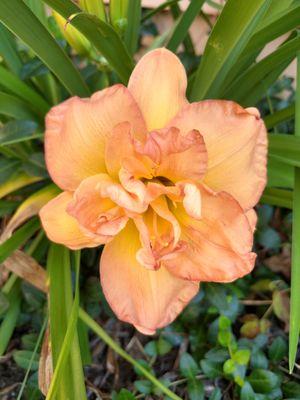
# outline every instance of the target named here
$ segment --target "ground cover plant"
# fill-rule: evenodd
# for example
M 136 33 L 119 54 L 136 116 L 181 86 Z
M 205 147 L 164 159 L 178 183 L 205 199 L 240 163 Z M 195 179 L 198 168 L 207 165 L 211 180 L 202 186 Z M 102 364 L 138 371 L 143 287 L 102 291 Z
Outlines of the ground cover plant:
M 98 0 L 2 0 L 0 6 L 0 210 L 1 218 L 0 277 L 0 397 L 4 399 L 155 399 L 300 399 L 300 360 L 298 346 L 300 321 L 300 68 L 295 79 L 282 75 L 288 66 L 300 57 L 300 39 L 298 33 L 300 6 L 299 0 L 228 0 L 221 5 L 215 1 L 191 0 L 183 12 L 177 1 L 162 2 L 155 8 L 147 9 L 138 0 L 112 1 L 107 6 Z M 44 146 L 45 116 L 51 108 L 72 96 L 85 97 L 118 83 L 126 84 L 141 54 L 162 47 L 174 52 L 184 65 L 188 78 L 187 97 L 190 102 L 208 99 L 224 99 L 236 101 L 244 107 L 258 107 L 268 130 L 268 182 L 256 211 L 258 215 L 254 248 L 258 256 L 254 270 L 249 275 L 230 283 L 201 282 L 201 290 L 172 324 L 158 330 L 154 336 L 144 336 L 133 327 L 118 320 L 107 302 L 99 281 L 99 263 L 102 247 L 74 251 L 48 240 L 38 215 L 42 207 L 60 193 L 46 169 Z M 202 18 L 211 28 L 203 54 L 198 54 L 188 30 L 196 18 Z M 158 32 L 156 17 L 166 9 L 172 14 L 173 22 L 162 34 Z M 284 35 L 280 44 L 267 55 L 262 52 L 267 44 Z M 220 14 L 213 22 L 205 11 L 208 4 Z

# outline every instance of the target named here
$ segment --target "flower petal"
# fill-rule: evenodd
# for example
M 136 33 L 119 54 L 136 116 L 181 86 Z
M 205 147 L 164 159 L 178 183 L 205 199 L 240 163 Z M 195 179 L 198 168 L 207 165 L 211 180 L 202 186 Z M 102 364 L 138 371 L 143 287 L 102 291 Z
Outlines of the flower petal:
M 202 215 L 199 221 L 187 215 L 182 206 L 178 205 L 173 211 L 175 215 L 181 224 L 182 234 L 181 240 L 186 243 L 186 248 L 182 247 L 183 251 L 178 253 L 170 260 L 162 262 L 169 270 L 177 276 L 186 279 L 203 281 L 226 282 L 232 281 L 250 272 L 254 266 L 255 254 L 251 252 L 253 240 L 252 228 L 249 223 L 248 219 L 238 202 L 225 192 L 215 193 L 200 185 Z
M 166 49 L 162 48 L 151 51 L 148 53 L 139 61 L 132 74 L 129 81 L 128 88 L 136 100 L 144 116 L 148 130 L 151 130 L 163 128 L 170 119 L 175 116 L 178 111 L 186 102 L 185 93 L 187 85 L 186 71 L 180 61 L 173 53 Z
M 103 183 L 112 182 L 109 176 L 105 174 L 98 174 L 83 180 L 75 192 L 72 200 L 67 208 L 67 212 L 77 220 L 80 226 L 97 235 L 102 235 L 113 236 L 120 232 L 125 226 L 128 220 L 128 219 L 123 210 L 119 207 L 110 199 L 101 197 L 99 187 Z
M 89 176 L 106 171 L 104 156 L 106 141 L 110 136 L 114 126 L 127 120 L 131 123 L 132 129 L 141 140 L 146 130 L 142 115 L 135 101 L 127 89 L 121 85 L 116 85 L 96 93 L 89 99 L 72 98 L 51 109 L 46 118 L 45 148 L 47 168 L 52 178 L 62 189 L 74 191 L 81 181 Z
M 218 100 L 209 100 L 185 106 L 169 124 L 169 126 L 177 126 L 184 134 L 193 129 L 197 129 L 203 135 L 208 154 L 208 169 L 204 181 L 213 189 L 217 191 L 226 191 L 236 198 L 245 210 L 252 208 L 258 202 L 266 183 L 266 171 L 267 139 L 266 129 L 263 122 L 259 117 L 256 109 L 244 109 L 234 102 Z
M 132 222 L 127 224 L 126 228 L 108 244 L 105 246 L 100 263 L 100 270 L 101 282 L 104 293 L 110 305 L 119 319 L 132 324 L 140 331 L 145 334 L 154 334 L 156 329 L 166 326 L 174 320 L 188 302 L 197 294 L 199 286 L 197 283 L 185 281 L 177 278 L 168 272 L 164 267 L 156 271 L 149 270 L 140 265 L 136 259 L 136 254 L 141 246 L 138 233 Z
M 172 127 L 170 128 L 151 132 L 143 144 L 136 142 L 136 149 L 140 154 L 149 157 L 153 162 L 152 171 L 152 175 L 166 178 L 174 182 L 187 179 L 196 180 L 200 180 L 205 174 L 207 166 L 207 152 L 203 138 L 198 131 L 192 130 L 183 136 L 177 128 Z
M 68 192 L 64 192 L 59 195 L 50 201 L 41 209 L 39 213 L 43 227 L 49 239 L 54 242 L 62 244 L 72 249 L 78 249 L 86 247 L 95 247 L 106 242 L 106 237 L 97 236 L 84 232 L 80 227 L 76 219 L 69 215 L 66 211 L 66 209 L 72 199 L 72 193 Z

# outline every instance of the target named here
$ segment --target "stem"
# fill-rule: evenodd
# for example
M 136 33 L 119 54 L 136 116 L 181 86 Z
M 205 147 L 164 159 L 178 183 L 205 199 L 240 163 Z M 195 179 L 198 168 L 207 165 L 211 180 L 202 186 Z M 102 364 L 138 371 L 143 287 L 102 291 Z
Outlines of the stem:
M 110 347 L 118 354 L 130 363 L 150 381 L 165 394 L 174 400 L 182 400 L 182 399 L 162 384 L 159 380 L 143 367 L 114 341 L 102 328 L 102 327 L 95 322 L 82 308 L 79 308 L 79 318 Z

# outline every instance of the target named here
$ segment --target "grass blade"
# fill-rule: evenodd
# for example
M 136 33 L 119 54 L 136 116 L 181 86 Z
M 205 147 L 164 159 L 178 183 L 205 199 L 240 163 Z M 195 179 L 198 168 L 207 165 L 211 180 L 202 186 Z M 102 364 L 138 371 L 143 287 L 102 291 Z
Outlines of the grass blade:
M 69 318 L 65 336 L 59 354 L 54 372 L 46 399 L 47 400 L 53 400 L 58 389 L 59 388 L 60 380 L 61 379 L 65 369 L 67 360 L 69 356 L 72 345 L 74 341 L 77 324 L 79 304 L 79 278 L 80 258 L 80 254 L 78 251 L 76 254 L 76 286 L 74 299 Z M 77 373 L 76 384 L 79 385 L 81 380 L 81 385 L 80 392 L 76 392 L 74 399 L 77 398 L 81 400 L 86 398 L 83 381 L 83 374 L 81 368 L 81 373 L 79 370 Z M 78 339 L 77 341 L 77 348 L 78 346 Z
M 0 327 L 0 356 L 2 356 L 6 350 L 7 347 L 16 325 L 18 317 L 20 313 L 21 296 L 20 289 L 20 283 L 19 279 L 15 279 L 12 286 L 9 291 L 1 290 L 6 293 L 10 304 L 9 309 L 8 309 Z
M 259 0 L 252 2 L 245 0 L 228 0 L 225 5 L 215 25 L 207 43 L 201 62 L 196 74 L 190 98 L 194 101 L 206 98 L 215 98 L 219 96 L 219 91 L 223 85 L 230 70 L 234 65 L 246 46 L 257 25 L 265 13 L 270 3 L 270 0 Z
M 265 94 L 267 89 L 278 77 L 281 73 L 290 63 L 295 57 L 300 47 L 300 37 L 296 37 L 296 38 L 289 40 L 269 55 L 243 73 L 239 77 L 226 92 L 224 96 L 246 105 L 254 104 Z
M 0 65 L 0 85 L 11 92 L 30 104 L 40 114 L 38 115 L 44 116 L 48 111 L 50 107 L 46 101 L 34 90 L 25 83 L 18 78 L 17 76 L 10 72 L 6 69 Z
M 296 166 L 295 170 L 294 187 L 293 210 L 292 248 L 291 288 L 290 313 L 289 353 L 289 368 L 291 373 L 294 367 L 298 345 L 300 329 L 300 298 L 299 294 L 300 284 L 300 168 Z M 295 136 L 300 137 L 300 53 L 298 53 L 297 60 L 297 78 L 296 99 L 295 122 Z
M 1 0 L 0 15 L 0 19 L 4 25 L 28 45 L 45 64 L 57 77 L 69 92 L 74 95 L 85 96 L 89 96 L 89 91 L 81 76 L 71 61 L 59 45 L 58 45 L 49 32 L 22 0 Z
M 35 118 L 34 113 L 29 109 L 27 104 L 22 100 L 17 97 L 7 94 L 3 92 L 0 92 L 0 114 L 5 115 L 9 117 L 17 119 L 34 120 Z
M 47 400 L 57 393 L 58 399 L 67 399 L 82 400 L 86 398 L 80 351 L 76 327 L 76 315 L 78 308 L 78 292 L 72 308 L 72 296 L 71 275 L 69 250 L 59 245 L 52 244 L 48 255 L 47 268 L 49 273 L 50 285 L 49 292 L 50 304 L 50 330 L 54 371 L 58 367 L 57 377 L 53 376 L 52 390 L 48 392 Z M 76 267 L 78 271 L 78 258 L 77 257 Z M 72 317 L 69 322 L 70 312 Z M 70 352 L 67 351 L 70 345 Z
M 158 388 L 171 399 L 176 400 L 182 400 L 182 399 L 165 386 L 164 387 L 163 383 L 156 379 L 154 375 L 146 369 L 117 344 L 102 328 L 102 327 L 95 322 L 82 308 L 79 308 L 79 318 L 98 336 L 110 347 L 118 354 L 126 360 L 131 364 L 142 374 Z
M 131 0 L 128 5 L 127 20 L 127 27 L 125 33 L 125 38 L 124 38 L 127 48 L 132 56 L 136 52 L 138 43 L 140 25 L 141 15 L 141 0 Z
M 264 192 L 260 201 L 263 203 L 275 206 L 289 208 L 287 209 L 292 209 L 293 207 L 293 193 L 291 190 L 287 190 L 274 188 L 266 188 Z
M 279 110 L 272 114 L 268 115 L 264 117 L 264 121 L 267 128 L 269 130 L 275 127 L 276 125 L 286 121 L 288 121 L 294 118 L 295 110 L 295 104 L 291 104 L 291 105 L 283 109 Z
M 28 222 L 16 231 L 10 238 L 0 245 L 0 264 L 15 250 L 19 248 L 23 244 L 40 228 L 40 223 L 37 218 L 33 218 Z
M 0 22 L 0 55 L 3 57 L 6 64 L 11 71 L 17 75 L 18 75 L 22 67 L 22 63 L 17 50 L 15 40 L 13 36 L 7 28 Z
M 133 67 L 133 61 L 128 52 L 125 45 L 120 38 L 117 32 L 110 25 L 96 17 L 96 16 L 85 13 L 70 0 L 45 0 L 43 1 L 59 13 L 84 35 L 107 60 L 110 65 L 115 71 L 121 79 L 123 83 L 127 83 Z
M 203 4 L 204 4 L 205 0 L 191 0 L 190 4 L 184 13 L 180 16 L 175 25 L 170 38 L 168 42 L 166 47 L 175 53 L 179 45 L 183 42 L 187 35 L 189 29 L 192 23 L 197 16 L 200 12 Z

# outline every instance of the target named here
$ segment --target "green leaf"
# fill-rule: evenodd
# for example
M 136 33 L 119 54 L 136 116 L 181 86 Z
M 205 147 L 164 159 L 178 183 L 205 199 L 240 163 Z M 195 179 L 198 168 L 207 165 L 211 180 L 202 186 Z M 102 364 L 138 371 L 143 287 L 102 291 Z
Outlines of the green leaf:
M 30 120 L 35 118 L 34 113 L 30 110 L 25 102 L 17 97 L 10 95 L 7 94 L 3 92 L 0 92 L 0 116 L 1 114 L 17 119 L 26 119 Z
M 239 76 L 225 93 L 224 97 L 232 99 L 246 106 L 255 104 L 259 99 L 265 95 L 268 87 L 272 84 L 295 57 L 297 52 L 300 48 L 300 36 L 286 42 L 272 53 L 251 67 Z
M 128 3 L 127 22 L 127 26 L 126 28 L 124 41 L 129 51 L 132 55 L 136 52 L 138 43 L 140 26 L 141 14 L 141 0 L 130 0 Z
M 8 345 L 17 323 L 18 318 L 20 313 L 21 297 L 20 288 L 20 282 L 17 278 L 13 283 L 11 290 L 7 294 L 6 292 L 9 303 L 9 308 L 6 313 L 4 318 L 2 321 L 0 328 L 0 357 L 4 354 Z M 2 290 L 4 293 L 4 288 Z
M 283 109 L 277 111 L 273 114 L 267 115 L 264 119 L 267 129 L 270 129 L 274 127 L 278 124 L 289 120 L 294 118 L 295 110 L 295 104 L 291 104 L 291 105 Z
M 29 365 L 30 361 L 32 357 L 32 351 L 24 350 L 18 350 L 13 352 L 13 358 L 16 363 L 20 368 L 27 369 Z M 31 366 L 31 371 L 35 371 L 38 369 L 39 361 L 39 355 L 35 353 L 35 356 Z
M 291 273 L 291 287 L 290 310 L 290 321 L 289 344 L 289 368 L 291 373 L 293 371 L 298 346 L 300 329 L 300 298 L 299 294 L 300 280 L 300 167 L 295 167 L 294 184 L 293 207 L 292 236 L 292 250 Z M 296 100 L 295 125 L 295 136 L 300 137 L 300 52 L 297 58 L 297 77 Z
M 215 388 L 211 395 L 210 394 L 209 400 L 221 400 L 222 396 L 221 390 L 219 388 Z
M 248 380 L 255 392 L 261 393 L 263 394 L 268 393 L 279 386 L 280 384 L 280 380 L 278 376 L 274 373 L 270 371 L 262 369 L 254 369 L 248 378 Z
M 216 378 L 222 376 L 222 364 L 218 363 L 208 360 L 201 360 L 200 364 L 203 371 L 205 375 L 206 375 L 210 378 Z
M 245 382 L 242 388 L 241 389 L 241 393 L 240 400 L 255 400 L 255 394 L 249 382 Z
M 145 394 L 150 394 L 152 391 L 153 386 L 152 383 L 147 380 L 138 380 L 134 382 L 135 389 L 136 388 L 140 393 Z
M 81 32 L 95 47 L 106 59 L 110 65 L 120 77 L 123 83 L 127 83 L 133 67 L 133 61 L 128 52 L 125 45 L 121 40 L 117 32 L 108 24 L 93 15 L 83 13 L 74 3 L 69 0 L 44 0 L 47 4 L 61 14 L 64 18 L 69 19 L 71 24 Z
M 184 377 L 188 378 L 193 379 L 197 373 L 198 373 L 199 369 L 197 364 L 191 355 L 187 353 L 185 353 L 181 356 L 180 360 L 180 364 L 179 365 L 181 373 Z
M 213 29 L 208 41 L 199 67 L 197 71 L 192 90 L 191 97 L 193 101 L 200 100 L 206 98 L 213 98 L 218 97 L 220 89 L 226 80 L 227 75 L 235 63 L 247 44 L 258 23 L 261 19 L 270 4 L 270 0 L 257 0 L 253 2 L 246 0 L 228 0 L 225 5 Z
M 283 392 L 285 397 L 287 398 L 300 399 L 300 384 L 296 382 L 290 381 L 289 382 L 283 383 L 282 386 Z
M 272 343 L 269 347 L 268 349 L 268 353 L 269 357 L 272 362 L 277 363 L 279 362 L 286 356 L 287 352 L 287 344 L 285 340 L 282 337 L 278 336 L 278 337 L 274 339 Z
M 39 115 L 44 116 L 48 111 L 50 107 L 48 104 L 38 93 L 12 73 L 0 65 L 0 85 L 11 92 L 30 104 L 33 108 L 33 110 L 38 111 Z
M 240 349 L 234 353 L 232 357 L 234 361 L 241 365 L 247 365 L 249 362 L 251 354 L 250 350 L 246 349 Z
M 269 156 L 278 160 L 294 166 L 300 167 L 300 138 L 294 135 L 278 134 L 269 134 Z
M 157 344 L 157 349 L 158 355 L 162 356 L 168 353 L 172 348 L 172 346 L 170 342 L 164 339 L 160 336 L 158 340 L 156 346 Z
M 37 138 L 41 138 L 44 136 L 43 133 L 37 132 L 38 125 L 33 121 L 19 120 L 14 120 L 16 121 L 11 121 L 4 125 L 0 130 L 0 146 L 6 146 L 30 140 Z
M 14 74 L 18 75 L 20 71 L 22 66 L 22 62 L 18 53 L 16 44 L 15 40 L 13 36 L 7 28 L 0 22 L 0 54 L 4 59 L 5 62 L 8 67 Z
M 194 379 L 189 379 L 188 382 L 187 388 L 189 397 L 190 400 L 204 400 L 204 386 L 202 382 L 198 380 Z
M 294 187 L 294 169 L 292 166 L 272 158 L 268 158 L 268 186 L 271 187 L 285 188 L 289 188 L 289 189 Z
M 156 357 L 157 355 L 157 349 L 156 342 L 153 340 L 152 340 L 145 345 L 144 350 L 148 356 L 149 355 L 151 357 Z
M 273 16 L 270 19 L 262 21 L 260 25 L 251 38 L 243 53 L 244 54 L 251 52 L 264 47 L 266 44 L 280 36 L 298 27 L 299 23 L 299 19 L 300 5 L 293 5 L 295 6 L 290 6 L 278 13 Z M 269 9 L 266 15 L 269 16 Z M 281 0 L 278 4 L 283 2 Z
M 48 31 L 22 0 L 2 0 L 0 10 L 0 19 L 4 25 L 28 45 L 45 64 L 57 77 L 70 93 L 74 95 L 85 96 L 89 96 L 89 91 L 81 76 L 63 50 L 56 42 Z
M 14 232 L 14 233 L 10 238 L 0 245 L 0 264 L 15 250 L 19 248 L 23 244 L 40 228 L 40 223 L 38 219 L 34 218 L 28 222 L 20 228 Z
M 115 400 L 135 400 L 136 398 L 133 394 L 126 389 L 121 389 L 121 391 L 116 395 Z
M 192 23 L 199 13 L 205 0 L 191 0 L 187 9 L 179 18 L 176 22 L 172 31 L 171 37 L 169 39 L 166 46 L 170 51 L 176 52 L 177 49 L 186 37 L 189 29 Z
M 52 244 L 48 253 L 47 268 L 49 273 L 50 283 L 50 288 L 49 292 L 50 300 L 50 328 L 52 353 L 54 368 L 54 372 L 47 395 L 47 400 L 53 400 L 57 392 L 58 398 L 68 399 L 67 398 L 82 400 L 86 399 L 86 394 L 77 331 L 77 321 L 79 302 L 79 272 L 80 258 L 78 253 L 76 253 L 76 287 L 74 300 L 72 305 L 72 291 L 71 280 L 70 259 L 69 250 L 60 246 Z
M 21 163 L 17 160 L 13 159 L 8 159 L 0 157 L 0 184 L 6 181 L 15 173 L 18 168 L 20 164 Z
M 281 207 L 292 209 L 293 205 L 293 193 L 291 190 L 287 190 L 274 188 L 266 188 L 260 201 L 264 203 Z
M 148 12 L 144 14 L 141 20 L 142 24 L 143 23 L 161 11 L 162 11 L 166 8 L 174 4 L 178 3 L 179 0 L 167 0 L 162 3 L 157 7 L 148 11 Z

